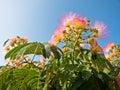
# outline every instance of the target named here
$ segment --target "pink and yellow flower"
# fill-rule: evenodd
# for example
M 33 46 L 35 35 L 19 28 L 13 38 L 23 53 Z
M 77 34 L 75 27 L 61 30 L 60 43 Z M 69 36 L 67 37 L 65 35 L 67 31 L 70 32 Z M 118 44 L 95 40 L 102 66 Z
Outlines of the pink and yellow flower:
M 101 22 L 97 21 L 96 23 L 95 21 L 94 28 L 96 28 L 98 31 L 98 38 L 105 38 L 108 34 L 107 28 L 105 24 Z
M 4 48 L 5 51 L 9 51 L 10 50 L 10 46 L 9 45 Z
M 105 47 L 105 52 L 109 52 L 115 45 L 113 42 L 109 42 Z
M 61 19 L 61 23 L 60 24 L 55 31 L 51 38 L 49 42 L 51 46 L 52 45 L 56 45 L 57 44 L 64 38 L 63 32 L 65 29 L 67 33 L 68 31 L 67 25 L 68 26 L 71 28 L 77 28 L 75 29 L 80 28 L 85 28 L 87 25 L 87 20 L 73 13 L 69 13 L 69 14 L 65 16 L 65 17 Z
M 12 38 L 10 39 L 10 43 L 16 43 L 17 39 L 15 36 L 14 38 Z
M 42 57 L 40 59 L 40 64 L 39 65 L 40 67 L 44 67 L 45 65 L 45 59 L 46 58 Z
M 114 48 L 115 44 L 113 42 L 109 42 L 105 47 L 104 50 L 104 54 L 106 58 L 110 61 L 114 61 L 113 60 L 117 52 L 116 48 Z M 111 52 L 111 50 L 112 50 L 112 51 Z
M 26 43 L 28 42 L 28 39 L 24 37 L 25 38 L 21 38 L 25 44 Z
M 13 38 L 11 38 L 10 41 L 10 45 L 13 46 L 14 46 L 17 41 L 17 38 L 15 37 Z
M 87 25 L 87 20 L 86 19 L 79 16 L 74 13 L 69 13 L 69 14 L 65 16 L 65 17 L 61 19 L 61 25 L 64 26 L 68 26 L 76 28 L 85 28 Z
M 63 35 L 64 27 L 60 27 L 56 28 L 56 29 L 49 42 L 51 46 L 52 45 L 55 45 L 59 43 L 63 38 Z
M 107 56 L 105 54 L 105 56 L 109 61 L 113 61 L 113 60 L 115 56 L 115 55 L 116 54 L 112 53 Z

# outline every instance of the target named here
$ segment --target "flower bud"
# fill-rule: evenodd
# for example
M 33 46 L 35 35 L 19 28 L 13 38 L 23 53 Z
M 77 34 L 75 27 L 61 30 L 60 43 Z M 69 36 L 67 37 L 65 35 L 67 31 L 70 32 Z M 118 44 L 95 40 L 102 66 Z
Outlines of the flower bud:
M 64 52 L 68 52 L 69 50 L 69 48 L 67 47 L 65 47 L 61 50 Z
M 9 51 L 10 50 L 10 46 L 6 46 L 4 49 L 7 51 Z

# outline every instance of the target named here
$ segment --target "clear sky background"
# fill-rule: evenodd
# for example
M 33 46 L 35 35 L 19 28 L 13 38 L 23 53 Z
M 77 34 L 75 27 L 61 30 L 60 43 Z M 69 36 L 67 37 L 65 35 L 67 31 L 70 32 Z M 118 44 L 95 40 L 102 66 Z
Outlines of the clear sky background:
M 115 43 L 120 43 L 120 0 L 0 0 L 0 65 L 2 65 L 6 62 L 4 61 L 3 46 L 3 42 L 7 39 L 16 36 L 26 37 L 30 40 L 28 41 L 48 41 L 50 38 L 55 29 L 58 24 L 58 21 L 60 17 L 64 14 L 68 12 L 74 12 L 88 18 L 89 19 L 93 22 L 97 20 L 102 21 L 107 25 L 109 32 L 109 37 L 105 39 L 100 40 L 99 43 L 103 47 L 109 42 L 111 41 Z

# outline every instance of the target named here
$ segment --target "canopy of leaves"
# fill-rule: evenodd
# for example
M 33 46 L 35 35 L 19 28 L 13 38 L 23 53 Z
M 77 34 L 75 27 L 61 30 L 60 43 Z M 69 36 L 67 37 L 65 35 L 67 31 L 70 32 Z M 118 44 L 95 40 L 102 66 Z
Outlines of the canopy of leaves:
M 10 39 L 11 40 L 6 49 L 8 51 L 5 56 L 6 57 L 4 58 L 9 60 L 8 64 L 5 66 L 0 67 L 0 90 L 120 90 L 120 78 L 119 74 L 120 70 L 120 45 L 117 45 L 116 47 L 112 44 L 111 56 L 107 59 L 104 54 L 102 49 L 98 44 L 96 38 L 99 38 L 102 34 L 99 33 L 99 30 L 101 30 L 100 26 L 102 26 L 103 31 L 105 28 L 103 24 L 97 24 L 98 26 L 93 27 L 93 28 L 89 26 L 90 21 L 83 18 L 79 17 L 79 15 L 73 14 L 69 14 L 61 23 L 66 25 L 60 25 L 57 29 L 55 33 L 53 35 L 49 43 L 45 42 L 44 43 L 38 42 L 32 42 L 28 43 L 26 38 L 17 37 L 17 38 Z M 55 45 L 60 42 L 64 45 L 60 48 Z M 41 61 L 36 60 L 35 56 L 41 56 L 43 57 L 39 60 Z M 83 44 L 87 45 L 88 47 L 89 48 L 84 48 Z M 9 42 L 9 39 L 4 43 L 5 46 L 7 42 Z M 112 63 L 108 59 L 113 60 Z M 28 56 L 32 57 L 29 60 Z
M 109 62 L 109 65 L 107 61 L 104 56 L 105 55 L 94 53 L 87 49 L 80 49 L 82 50 L 72 52 L 72 51 L 67 52 L 62 55 L 62 53 L 60 53 L 61 50 L 54 46 L 49 46 L 49 44 L 45 43 L 39 43 L 35 42 L 33 43 L 29 43 L 18 46 L 9 51 L 6 55 L 5 58 L 18 59 L 20 56 L 29 54 L 33 54 L 42 55 L 49 58 L 50 53 L 51 51 L 55 54 L 56 54 L 55 58 L 54 58 L 47 63 L 43 68 L 39 67 L 36 66 L 32 63 L 26 65 L 21 68 L 17 68 L 8 66 L 2 67 L 0 73 L 0 86 L 1 90 L 94 90 L 92 89 L 99 90 L 115 90 L 116 85 L 114 79 L 114 69 Z M 70 55 L 75 54 L 72 56 Z M 61 54 L 61 58 L 60 56 Z

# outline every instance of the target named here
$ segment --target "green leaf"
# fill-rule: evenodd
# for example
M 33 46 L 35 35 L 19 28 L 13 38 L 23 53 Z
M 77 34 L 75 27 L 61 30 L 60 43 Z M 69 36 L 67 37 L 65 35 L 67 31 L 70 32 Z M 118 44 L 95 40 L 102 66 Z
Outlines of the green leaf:
M 0 90 L 8 90 L 8 87 L 11 85 L 7 82 L 11 81 L 12 77 L 13 78 L 12 72 L 13 73 L 14 68 L 10 67 L 6 67 L 8 66 L 1 68 L 0 71 Z
M 72 82 L 72 86 L 67 90 L 80 90 L 82 89 L 78 89 L 84 82 L 85 84 L 85 80 L 82 80 L 84 79 L 80 76 L 83 74 L 79 73 L 78 77 L 76 78 L 74 82 Z M 86 88 L 86 90 L 87 90 L 87 89 Z
M 104 56 L 101 54 L 94 53 L 92 56 L 92 62 L 94 66 L 94 67 L 98 72 L 102 71 L 102 73 L 104 69 L 106 69 L 110 70 L 110 68 Z
M 12 49 L 5 55 L 5 59 L 10 58 L 11 59 L 15 59 L 17 54 L 21 48 L 22 48 L 30 44 L 31 43 L 25 43 L 27 44 L 20 45 Z
M 9 40 L 8 38 L 4 43 L 3 46 L 5 46 Z
M 49 58 L 49 57 L 51 54 L 51 48 L 49 44 L 50 43 L 45 42 L 41 44 L 43 44 L 44 45 L 45 49 L 45 53 L 46 51 L 45 56 L 45 57 Z
M 16 57 L 18 59 L 24 55 L 31 54 L 39 55 L 43 53 L 44 51 L 44 47 L 41 43 L 35 42 L 33 43 L 32 43 L 20 49 Z
M 85 81 L 86 80 L 89 78 L 90 78 L 91 74 L 91 72 L 89 71 L 82 71 L 82 77 Z
M 54 54 L 56 59 L 57 57 L 58 61 L 61 57 L 62 51 L 56 46 L 51 46 L 51 50 Z
M 41 76 L 41 69 L 39 68 L 34 67 L 31 63 L 31 66 L 30 64 L 21 68 L 9 68 L 11 67 L 7 68 L 3 68 L 5 69 L 1 71 L 3 72 L 0 72 L 0 90 L 40 90 L 42 87 L 43 89 L 44 81 L 45 80 L 41 81 L 43 78 L 43 76 Z
M 114 65 L 119 64 L 120 62 L 120 60 L 116 60 L 111 63 Z
M 38 42 L 34 42 L 32 43 L 27 43 L 17 46 L 11 50 L 5 55 L 5 59 L 9 58 L 15 60 L 13 59 L 18 59 L 23 56 L 29 54 L 34 54 L 39 55 L 43 53 L 45 53 L 44 46 L 44 45 Z
M 42 43 L 44 45 L 46 53 L 46 56 L 48 59 L 51 54 L 51 52 L 54 54 L 55 58 L 59 60 L 61 57 L 62 52 L 61 49 L 56 46 L 52 45 L 52 46 L 48 43 L 44 43 L 46 42 Z

